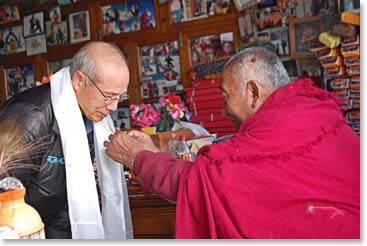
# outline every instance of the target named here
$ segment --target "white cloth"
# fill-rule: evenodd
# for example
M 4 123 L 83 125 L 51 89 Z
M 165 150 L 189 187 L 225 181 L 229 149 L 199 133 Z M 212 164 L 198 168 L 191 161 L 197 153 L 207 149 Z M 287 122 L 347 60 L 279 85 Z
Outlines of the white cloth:
M 55 116 L 59 126 L 65 162 L 69 214 L 73 239 L 124 239 L 133 238 L 133 234 L 127 189 L 122 166 L 106 156 L 104 149 L 103 142 L 108 139 L 109 133 L 109 124 L 113 126 L 110 115 L 100 122 L 94 124 L 94 140 L 98 175 L 102 198 L 102 215 L 101 215 L 98 198 L 92 163 L 90 156 L 86 131 L 81 112 L 72 85 L 69 69 L 69 67 L 62 69 L 51 77 L 51 98 Z

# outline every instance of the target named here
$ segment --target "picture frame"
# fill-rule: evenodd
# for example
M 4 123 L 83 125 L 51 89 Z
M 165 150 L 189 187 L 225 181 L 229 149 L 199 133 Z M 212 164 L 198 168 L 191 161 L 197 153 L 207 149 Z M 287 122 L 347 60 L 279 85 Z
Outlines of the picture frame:
M 23 17 L 23 35 L 25 38 L 37 35 L 42 34 L 45 32 L 44 17 L 44 12 L 38 12 Z
M 115 128 L 118 130 L 125 131 L 131 128 L 130 115 L 130 111 L 128 107 L 122 107 L 120 108 L 119 108 L 115 111 L 111 112 L 110 115 L 114 123 Z
M 27 56 L 35 55 L 38 54 L 47 53 L 47 49 L 46 40 L 45 34 L 41 34 L 39 35 L 33 36 L 26 38 L 26 52 Z
M 53 61 L 49 61 L 48 64 L 48 74 L 51 73 L 55 73 L 64 67 L 66 67 L 70 65 L 71 59 L 70 57 L 70 59 L 66 59 Z
M 339 12 L 338 1 L 339 0 L 325 0 L 321 1 L 309 0 L 303 0 L 304 8 L 304 15 L 305 17 L 312 16 L 329 15 L 333 15 Z
M 294 18 L 289 19 L 289 31 L 291 51 L 291 58 L 295 59 L 299 59 L 313 57 L 314 53 L 309 50 L 310 42 L 318 38 L 319 34 L 325 30 L 324 23 L 324 16 L 310 16 L 312 17 Z
M 240 38 L 241 40 L 248 39 L 254 36 L 254 31 L 253 24 L 252 20 L 251 13 L 246 13 L 245 15 L 241 16 L 238 18 L 238 22 L 240 33 Z
M 69 15 L 69 31 L 70 43 L 76 43 L 90 40 L 91 38 L 90 25 L 89 12 L 87 9 L 86 11 L 82 11 L 73 13 Z
M 173 23 L 180 23 L 184 21 L 184 13 L 183 0 L 172 0 L 170 1 L 171 19 Z
M 298 77 L 298 70 L 297 61 L 294 59 L 289 59 L 291 60 L 286 60 L 282 61 L 283 64 L 286 70 L 291 81 L 293 81 L 297 79 Z
M 288 28 L 284 27 L 279 27 L 281 28 L 276 28 L 274 29 L 269 31 L 270 33 L 270 43 L 272 43 L 274 45 L 275 49 L 275 53 L 280 57 L 286 57 L 290 55 L 289 36 L 289 32 Z
M 8 99 L 16 95 L 21 92 L 30 88 L 35 87 L 34 74 L 33 65 L 25 65 L 27 66 L 23 66 L 11 68 L 7 68 L 6 71 L 6 95 L 7 99 Z
M 319 60 L 315 57 L 313 57 L 309 58 L 301 59 L 297 60 L 297 64 L 298 76 L 301 77 L 307 76 L 308 77 L 313 77 L 322 76 L 322 67 Z
M 12 22 L 20 20 L 20 16 L 18 7 L 13 5 L 0 5 L 0 24 L 3 24 Z
M 25 39 L 23 37 L 23 30 L 22 25 L 17 25 L 19 26 L 13 26 L 6 29 L 0 30 L 0 34 L 3 38 L 4 44 L 2 48 L 0 48 L 0 54 L 5 55 L 22 52 L 26 51 Z
M 49 10 L 50 22 L 55 25 L 57 24 L 61 24 L 62 20 L 62 18 L 60 6 L 52 6 Z
M 345 11 L 356 11 L 360 10 L 360 0 L 339 0 L 342 1 L 343 9 Z
M 236 8 L 237 12 L 240 12 L 245 9 L 255 5 L 261 2 L 263 0 L 233 0 L 233 2 Z
M 184 21 L 189 21 L 198 19 L 205 18 L 209 17 L 206 6 L 206 2 L 204 1 L 197 1 L 183 0 L 184 14 Z
M 51 21 L 47 21 L 46 24 L 46 36 L 47 44 L 48 46 L 59 45 L 68 43 L 68 34 L 67 21 L 63 21 L 59 24 L 53 24 L 55 23 Z

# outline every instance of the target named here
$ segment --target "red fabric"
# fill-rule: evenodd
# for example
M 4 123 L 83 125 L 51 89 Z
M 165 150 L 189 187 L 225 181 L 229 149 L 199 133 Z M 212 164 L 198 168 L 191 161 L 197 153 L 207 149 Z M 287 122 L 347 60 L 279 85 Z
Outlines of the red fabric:
M 170 154 L 163 152 L 153 153 L 149 151 L 142 151 L 136 155 L 134 162 L 133 167 L 134 172 L 139 176 L 139 181 L 144 190 L 151 192 L 155 192 L 160 195 L 169 200 L 176 201 L 177 197 L 179 177 L 184 170 L 190 167 L 193 163 L 186 161 L 178 161 Z
M 349 127 L 340 111 L 334 96 L 327 92 L 316 88 L 309 79 L 303 79 L 292 83 L 274 93 L 257 113 L 243 123 L 238 133 L 229 140 L 218 144 L 203 147 L 200 151 L 197 159 L 192 166 L 181 170 L 177 199 L 176 220 L 176 238 L 359 238 L 360 224 L 360 148 L 359 137 Z

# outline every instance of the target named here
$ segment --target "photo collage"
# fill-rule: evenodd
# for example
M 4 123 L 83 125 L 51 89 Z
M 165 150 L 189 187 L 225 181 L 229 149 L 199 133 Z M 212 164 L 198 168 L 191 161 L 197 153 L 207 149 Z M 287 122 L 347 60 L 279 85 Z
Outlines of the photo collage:
M 173 23 L 177 23 L 189 21 L 198 19 L 205 18 L 212 16 L 230 13 L 231 9 L 230 7 L 231 5 L 230 0 L 172 0 L 170 4 L 171 11 L 171 15 Z
M 102 7 L 103 33 L 104 36 L 115 34 L 125 33 L 147 29 L 155 27 L 155 15 L 153 1 L 151 0 L 133 0 L 105 6 Z
M 183 87 L 181 83 L 181 72 L 180 65 L 179 46 L 178 41 L 172 41 L 153 45 L 140 47 L 140 73 L 142 93 L 143 98 L 149 98 L 158 97 L 173 92 L 183 91 Z
M 234 37 L 232 32 L 227 32 L 229 33 L 224 33 L 192 38 L 190 40 L 190 49 L 191 67 L 197 66 L 197 65 L 210 63 L 222 59 L 227 58 L 235 54 L 234 41 Z

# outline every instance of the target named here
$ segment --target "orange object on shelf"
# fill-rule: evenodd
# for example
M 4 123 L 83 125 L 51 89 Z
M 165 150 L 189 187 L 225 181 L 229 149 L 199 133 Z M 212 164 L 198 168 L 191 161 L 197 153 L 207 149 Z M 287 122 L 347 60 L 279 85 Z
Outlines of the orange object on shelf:
M 359 13 L 349 12 L 343 12 L 341 15 L 341 20 L 342 22 L 351 24 L 356 25 L 360 25 L 360 15 Z
M 44 225 L 40 216 L 36 210 L 31 206 L 24 201 L 24 198 L 26 191 L 24 187 L 14 189 L 10 189 L 6 191 L 0 193 L 0 226 L 5 226 L 15 229 L 21 239 L 45 239 Z M 1 180 L 2 183 L 7 182 L 21 182 L 13 177 L 8 177 Z

